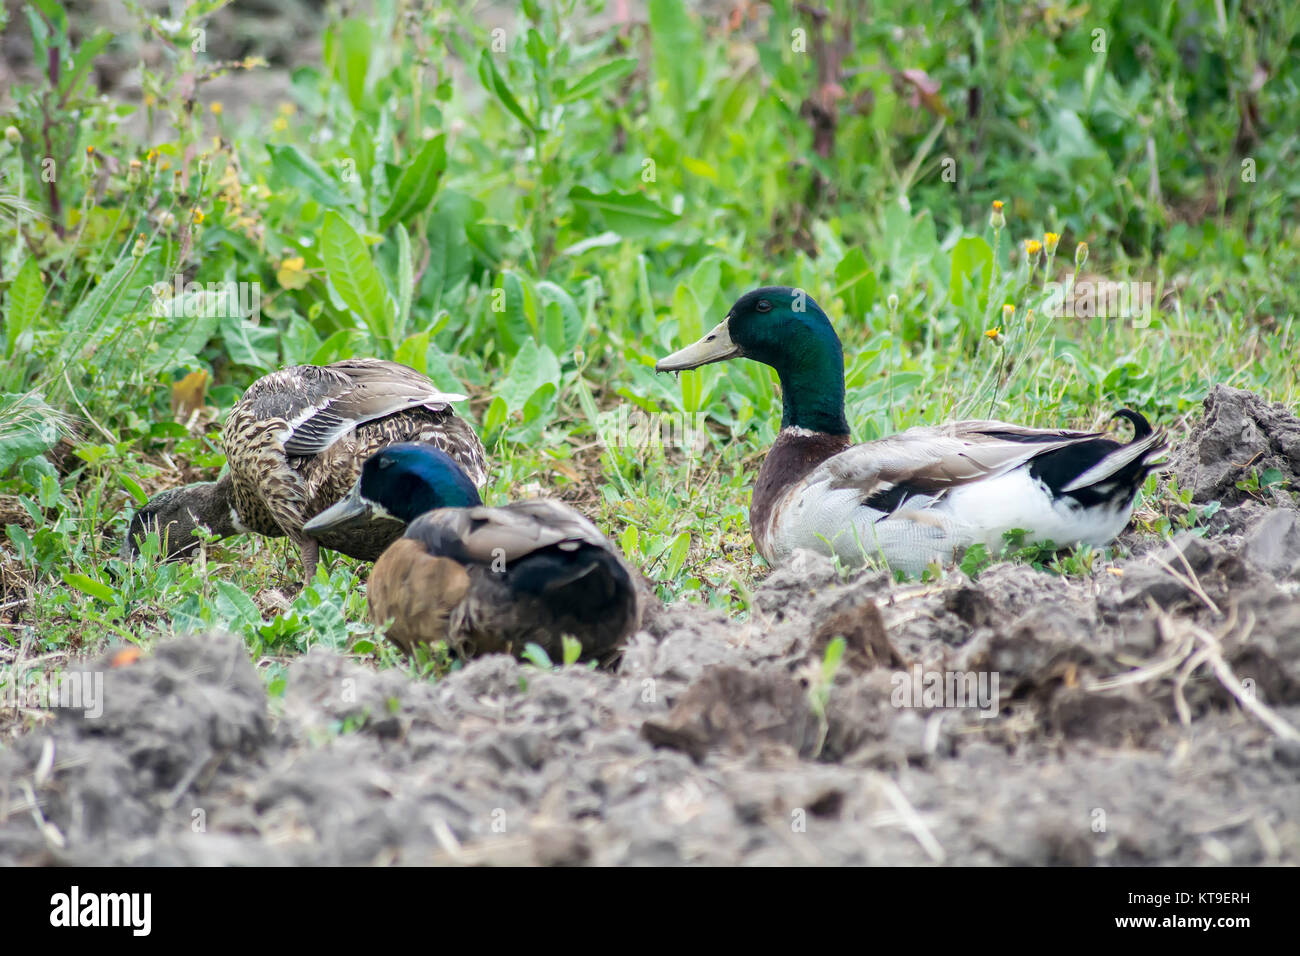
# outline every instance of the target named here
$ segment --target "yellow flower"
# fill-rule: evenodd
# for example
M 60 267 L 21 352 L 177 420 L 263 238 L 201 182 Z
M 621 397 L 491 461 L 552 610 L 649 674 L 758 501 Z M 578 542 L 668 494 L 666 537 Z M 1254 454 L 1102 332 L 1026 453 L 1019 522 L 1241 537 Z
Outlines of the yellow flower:
M 147 107 L 153 107 L 156 103 L 156 98 L 154 94 L 150 93 L 146 93 L 144 96 L 144 102 Z
M 305 261 L 303 257 L 292 257 L 284 260 L 277 271 L 277 280 L 281 286 L 287 289 L 301 289 L 307 286 L 312 279 L 305 271 Z
M 293 115 L 296 111 L 296 105 L 287 101 L 282 101 L 278 106 L 278 111 L 281 115 L 288 116 Z
M 192 212 L 192 218 L 195 224 L 201 224 L 204 222 L 205 216 L 204 212 L 198 207 L 193 207 Z
M 1060 238 L 1060 233 L 1046 232 L 1044 238 L 1044 245 L 1048 256 L 1055 256 Z
M 210 105 L 209 109 L 213 115 L 218 116 L 222 115 L 223 109 L 223 104 L 219 101 L 213 101 Z
M 285 132 L 288 128 L 288 122 L 282 117 L 277 117 L 272 124 L 274 130 L 278 132 Z
M 1003 211 L 1004 203 L 1000 200 L 994 200 L 992 203 L 992 210 L 990 218 L 990 225 L 996 231 L 1000 231 L 1006 225 L 1005 215 Z
M 1009 324 L 1014 317 L 1015 310 L 1015 306 L 1011 304 L 1005 304 L 1002 310 L 1004 323 Z
M 994 327 L 985 331 L 984 335 L 991 340 L 995 341 L 995 342 L 1000 340 L 1002 336 L 1002 329 L 999 327 Z
M 1025 248 L 1027 256 L 1031 258 L 1035 258 L 1042 252 L 1042 244 L 1037 240 L 1029 239 L 1025 241 Z
M 1034 309 L 1030 309 L 1026 311 L 1025 321 L 1027 324 L 1032 323 L 1034 318 Z
M 87 156 L 91 156 L 95 151 L 95 147 L 92 145 L 88 145 L 85 149 Z

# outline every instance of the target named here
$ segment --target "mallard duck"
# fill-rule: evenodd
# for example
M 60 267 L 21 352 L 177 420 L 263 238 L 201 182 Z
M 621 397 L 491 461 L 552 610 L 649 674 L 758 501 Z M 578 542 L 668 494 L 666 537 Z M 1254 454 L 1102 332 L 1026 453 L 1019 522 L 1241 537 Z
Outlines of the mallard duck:
M 485 507 L 475 486 L 455 459 L 427 445 L 395 444 L 368 458 L 354 487 L 345 498 L 308 522 L 303 530 L 316 536 L 377 512 L 408 523 L 404 536 L 392 544 L 376 562 L 368 581 L 368 606 L 374 622 L 393 621 L 386 635 L 409 654 L 416 645 L 443 641 L 461 657 L 500 652 L 520 654 L 528 643 L 538 643 L 554 661 L 562 659 L 562 636 L 569 635 L 581 641 L 583 659 L 608 660 L 639 623 L 639 601 L 632 574 L 616 551 L 592 523 L 569 506 L 553 500 L 530 500 Z
M 992 420 L 962 421 L 931 427 L 916 427 L 882 439 L 852 446 L 846 416 L 842 345 L 824 312 L 805 292 L 787 287 L 765 287 L 747 293 L 735 302 L 725 319 L 700 340 L 658 361 L 656 371 L 680 371 L 743 356 L 775 368 L 784 398 L 781 431 L 760 468 L 750 508 L 751 533 L 761 555 L 774 566 L 800 548 L 836 555 L 848 564 L 862 564 L 870 557 L 882 557 L 891 567 L 916 575 L 932 562 L 950 563 L 967 547 L 980 542 L 995 554 L 1004 546 L 1003 533 L 1018 529 L 1029 532 L 1026 541 L 1103 546 L 1127 525 L 1136 495 L 1166 440 L 1140 413 L 1126 409 L 1116 413 L 1133 424 L 1134 438 L 1124 445 L 1098 432 L 1034 429 Z
M 253 382 L 232 409 L 221 434 L 229 469 L 218 481 L 195 484 L 157 494 L 133 516 L 127 535 L 126 554 L 135 555 L 140 537 L 155 529 L 161 532 L 169 558 L 198 546 L 192 532 L 201 524 L 219 536 L 254 533 L 270 537 L 290 536 L 301 552 L 306 579 L 313 577 L 320 546 L 364 560 L 374 560 L 403 533 L 402 523 L 376 515 L 315 534 L 304 533 L 304 523 L 344 496 L 355 482 L 364 461 L 377 450 L 393 443 L 417 441 L 442 449 L 456 459 L 476 486 L 487 481 L 485 448 L 470 426 L 452 411 L 449 404 L 466 396 L 439 391 L 430 379 L 405 365 L 374 359 L 354 359 L 323 366 L 304 365 L 282 369 Z

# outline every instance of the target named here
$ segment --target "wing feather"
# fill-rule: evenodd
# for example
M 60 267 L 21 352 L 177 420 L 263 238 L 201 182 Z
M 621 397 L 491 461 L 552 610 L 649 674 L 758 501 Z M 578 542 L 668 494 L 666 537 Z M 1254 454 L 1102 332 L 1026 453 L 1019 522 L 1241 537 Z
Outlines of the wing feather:
M 1032 429 L 992 420 L 976 420 L 931 427 L 915 427 L 899 434 L 852 447 L 829 459 L 809 477 L 810 483 L 827 482 L 832 490 L 855 488 L 865 496 L 898 487 L 906 489 L 908 495 L 935 494 L 963 484 L 997 476 L 1015 469 L 1036 456 L 1098 437 L 1102 433 L 1061 430 Z
M 465 400 L 464 394 L 440 392 L 428 378 L 412 369 L 397 363 L 373 359 L 353 359 L 319 368 L 298 392 L 301 402 L 292 415 L 285 415 L 290 424 L 290 431 L 283 441 L 285 453 L 291 456 L 307 456 L 319 454 L 352 429 L 359 425 L 416 407 L 425 407 L 439 412 L 453 402 Z
M 591 522 L 568 506 L 556 501 L 537 499 L 493 507 L 481 506 L 469 508 L 439 509 L 421 516 L 408 527 L 407 536 L 419 540 L 433 554 L 451 557 L 457 560 L 489 565 L 497 561 L 512 562 L 540 549 L 569 544 L 575 547 L 585 544 L 612 551 L 608 541 Z

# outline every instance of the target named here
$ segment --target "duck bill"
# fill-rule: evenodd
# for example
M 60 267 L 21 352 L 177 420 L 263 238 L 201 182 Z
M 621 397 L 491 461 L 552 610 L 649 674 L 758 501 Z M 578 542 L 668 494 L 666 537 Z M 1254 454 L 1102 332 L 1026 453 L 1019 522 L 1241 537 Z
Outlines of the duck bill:
M 725 319 L 698 341 L 658 361 L 655 366 L 656 372 L 672 372 L 693 369 L 708 364 L 723 361 L 739 356 L 741 352 L 739 346 L 735 345 L 730 336 L 728 319 Z
M 318 514 L 303 525 L 303 532 L 309 535 L 317 535 L 323 532 L 327 532 L 359 519 L 365 521 L 373 517 L 374 507 L 362 497 L 358 481 L 343 499 Z

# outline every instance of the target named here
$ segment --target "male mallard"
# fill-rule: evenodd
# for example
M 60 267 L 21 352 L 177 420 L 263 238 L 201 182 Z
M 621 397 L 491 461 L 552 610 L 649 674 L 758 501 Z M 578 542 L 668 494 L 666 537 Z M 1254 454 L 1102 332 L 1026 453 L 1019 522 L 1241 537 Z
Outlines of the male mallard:
M 314 535 L 304 534 L 304 522 L 340 499 L 355 482 L 365 458 L 393 443 L 417 441 L 442 449 L 455 458 L 478 486 L 486 481 L 485 448 L 468 424 L 448 407 L 466 396 L 440 392 L 426 376 L 397 363 L 373 359 L 353 359 L 324 366 L 296 365 L 255 380 L 232 409 L 221 434 L 229 469 L 218 481 L 191 485 L 157 494 L 132 518 L 126 542 L 127 555 L 135 554 L 138 538 L 152 530 L 161 531 L 169 558 L 198 545 L 191 532 L 203 524 L 217 535 L 255 533 L 271 537 L 288 535 L 301 550 L 307 580 L 313 576 L 320 546 L 364 560 L 375 560 L 404 530 L 399 522 L 377 516 Z
M 918 575 L 931 561 L 951 562 L 963 548 L 981 542 L 994 553 L 1002 547 L 1004 532 L 1025 529 L 1031 542 L 1107 544 L 1127 525 L 1138 489 L 1165 446 L 1163 432 L 1154 432 L 1142 414 L 1126 409 L 1116 414 L 1133 423 L 1135 435 L 1126 445 L 1094 432 L 1033 429 L 990 420 L 964 421 L 932 427 L 914 427 L 891 437 L 852 446 L 844 410 L 845 389 L 842 345 L 822 309 L 802 290 L 766 286 L 739 298 L 721 323 L 699 341 L 657 362 L 656 371 L 678 371 L 743 356 L 775 368 L 783 396 L 782 428 L 759 473 L 750 508 L 751 531 L 758 550 L 773 565 L 801 547 L 834 555 L 859 565 L 869 556 L 881 556 L 894 568 Z
M 386 447 L 366 461 L 350 494 L 305 524 L 306 533 L 319 535 L 377 511 L 408 523 L 405 536 L 391 545 L 376 562 L 368 582 L 368 604 L 375 623 L 393 620 L 387 636 L 409 653 L 415 645 L 442 641 L 463 657 L 499 652 L 521 653 L 528 642 L 539 644 L 554 661 L 562 658 L 562 635 L 570 635 L 581 641 L 583 659 L 607 660 L 639 623 L 639 603 L 632 574 L 614 549 L 592 523 L 568 506 L 553 500 L 530 500 L 486 508 L 473 483 L 453 458 L 427 445 L 399 444 Z

